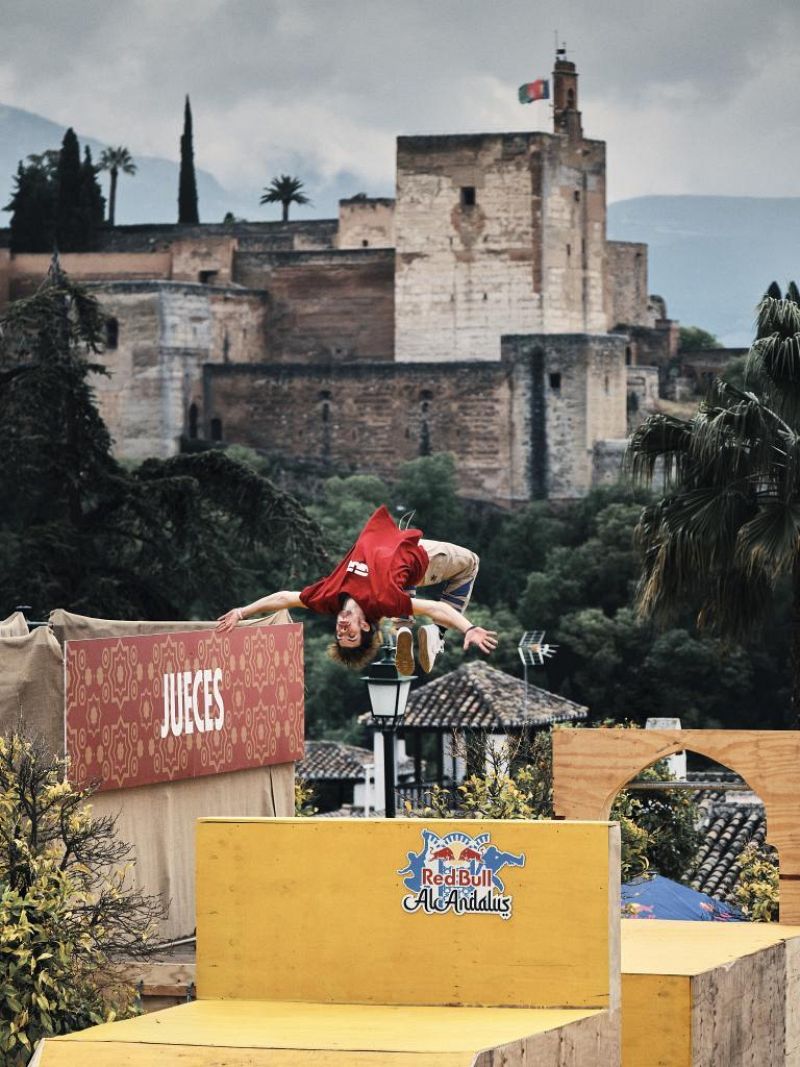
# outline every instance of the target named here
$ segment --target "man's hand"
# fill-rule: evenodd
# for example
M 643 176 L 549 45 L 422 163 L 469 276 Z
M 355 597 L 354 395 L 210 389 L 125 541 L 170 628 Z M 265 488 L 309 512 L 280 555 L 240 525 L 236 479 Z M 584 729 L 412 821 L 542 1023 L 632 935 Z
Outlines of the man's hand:
M 242 609 L 237 607 L 232 609 L 220 617 L 217 621 L 216 632 L 230 633 L 243 618 Z
M 479 626 L 472 626 L 464 636 L 463 648 L 465 650 L 472 646 L 477 646 L 482 652 L 489 654 L 496 649 L 498 642 L 496 632 L 487 630 Z

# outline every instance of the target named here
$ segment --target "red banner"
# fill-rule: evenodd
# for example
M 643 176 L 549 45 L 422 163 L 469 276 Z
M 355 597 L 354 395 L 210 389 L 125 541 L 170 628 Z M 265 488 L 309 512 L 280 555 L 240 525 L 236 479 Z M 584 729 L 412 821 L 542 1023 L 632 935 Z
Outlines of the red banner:
M 302 757 L 304 733 L 303 639 L 301 624 L 244 626 L 224 635 L 208 630 L 66 642 L 66 744 L 70 780 L 79 785 L 98 779 L 104 791 L 295 761 Z

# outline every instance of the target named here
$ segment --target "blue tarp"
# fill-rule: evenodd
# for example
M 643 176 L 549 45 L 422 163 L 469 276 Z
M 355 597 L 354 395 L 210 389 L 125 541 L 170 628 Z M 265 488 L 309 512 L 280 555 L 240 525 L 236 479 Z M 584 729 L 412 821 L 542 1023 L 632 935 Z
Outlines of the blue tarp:
M 622 886 L 623 915 L 630 918 L 711 921 L 745 921 L 745 916 L 734 906 L 720 902 L 705 894 L 659 875 L 648 878 L 640 878 Z

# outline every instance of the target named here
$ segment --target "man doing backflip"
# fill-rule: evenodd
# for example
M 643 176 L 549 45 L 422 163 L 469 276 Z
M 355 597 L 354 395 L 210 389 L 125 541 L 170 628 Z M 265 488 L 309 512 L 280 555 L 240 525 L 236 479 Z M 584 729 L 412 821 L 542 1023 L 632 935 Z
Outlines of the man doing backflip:
M 218 619 L 218 629 L 227 633 L 239 622 L 256 614 L 284 609 L 303 608 L 336 617 L 335 642 L 328 648 L 331 657 L 351 669 L 360 670 L 375 657 L 381 643 L 379 623 L 383 617 L 401 619 L 424 614 L 434 621 L 418 629 L 419 666 L 428 673 L 443 645 L 442 632 L 449 627 L 463 634 L 463 649 L 475 646 L 488 655 L 497 647 L 496 633 L 470 623 L 465 613 L 478 572 L 479 558 L 472 552 L 454 544 L 423 539 L 421 529 L 398 529 L 384 504 L 372 514 L 352 548 L 332 572 L 299 592 L 281 591 L 267 595 L 246 606 L 232 609 Z M 408 625 L 400 625 L 397 632 L 397 667 L 400 674 L 412 675 L 414 666 L 412 633 Z M 414 595 L 417 586 L 443 585 L 439 600 L 420 599 Z

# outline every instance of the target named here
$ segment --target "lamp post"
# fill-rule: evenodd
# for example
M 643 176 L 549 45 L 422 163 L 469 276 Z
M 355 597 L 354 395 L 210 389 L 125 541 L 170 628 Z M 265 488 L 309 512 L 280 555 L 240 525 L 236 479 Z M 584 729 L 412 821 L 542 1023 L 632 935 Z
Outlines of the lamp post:
M 390 635 L 385 632 L 381 658 L 369 666 L 367 675 L 361 677 L 367 684 L 371 708 L 373 724 L 381 730 L 383 742 L 385 809 L 385 818 L 396 818 L 395 789 L 395 740 L 396 730 L 402 723 L 411 683 L 416 676 L 400 675 L 397 669 L 395 646 Z

